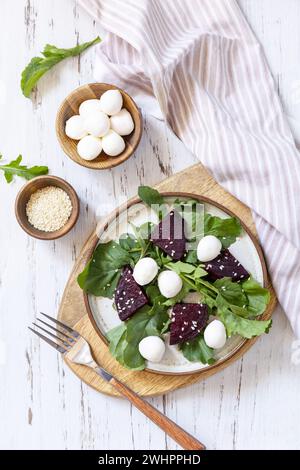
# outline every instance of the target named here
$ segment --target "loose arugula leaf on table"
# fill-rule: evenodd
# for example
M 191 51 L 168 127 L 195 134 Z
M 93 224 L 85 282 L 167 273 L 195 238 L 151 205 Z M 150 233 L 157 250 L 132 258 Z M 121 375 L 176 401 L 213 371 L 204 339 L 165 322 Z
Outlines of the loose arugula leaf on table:
M 112 298 L 121 274 L 120 269 L 124 266 L 130 264 L 131 260 L 130 254 L 117 243 L 113 241 L 110 241 L 106 243 L 99 244 L 95 250 L 91 259 L 83 271 L 77 278 L 79 286 L 86 292 L 98 296 Z
M 0 165 L 0 170 L 4 171 L 4 176 L 7 182 L 7 183 L 11 183 L 13 179 L 14 175 L 16 175 L 26 179 L 27 180 L 33 179 L 35 177 L 42 175 L 48 174 L 49 170 L 47 166 L 36 166 L 28 167 L 25 165 L 21 165 L 22 157 L 20 154 L 16 159 L 6 164 Z M 0 153 L 0 160 L 2 156 Z
M 214 356 L 214 350 L 206 345 L 202 333 L 195 338 L 181 344 L 180 348 L 185 358 L 191 362 L 200 362 L 206 364 L 212 365 L 215 361 Z
M 64 59 L 78 55 L 88 48 L 100 42 L 101 41 L 100 37 L 96 37 L 94 40 L 81 44 L 69 49 L 59 48 L 53 45 L 47 44 L 42 52 L 44 57 L 33 57 L 22 73 L 21 78 L 21 88 L 25 97 L 29 97 L 32 90 L 35 86 L 40 78 L 55 65 Z
M 206 213 L 204 216 L 204 235 L 213 235 L 220 239 L 222 244 L 223 248 L 228 248 L 231 244 L 235 242 L 237 237 L 241 234 L 242 227 L 238 219 L 234 217 L 227 218 L 223 219 L 219 217 Z

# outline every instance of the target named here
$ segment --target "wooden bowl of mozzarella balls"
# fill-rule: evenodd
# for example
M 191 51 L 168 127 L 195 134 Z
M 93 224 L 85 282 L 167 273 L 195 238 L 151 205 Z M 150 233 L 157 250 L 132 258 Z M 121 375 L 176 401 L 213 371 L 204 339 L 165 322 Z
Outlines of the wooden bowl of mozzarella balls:
M 65 153 L 74 161 L 83 166 L 94 169 L 109 169 L 126 161 L 134 152 L 140 142 L 142 131 L 142 119 L 140 111 L 134 101 L 127 93 L 113 85 L 102 83 L 93 83 L 79 87 L 66 97 L 58 111 L 56 119 L 56 133 L 61 146 Z

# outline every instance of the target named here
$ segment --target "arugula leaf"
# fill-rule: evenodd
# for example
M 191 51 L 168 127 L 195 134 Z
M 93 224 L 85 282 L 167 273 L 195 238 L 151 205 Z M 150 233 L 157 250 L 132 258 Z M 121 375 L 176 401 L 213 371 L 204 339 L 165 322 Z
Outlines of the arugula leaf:
M 206 364 L 212 365 L 215 361 L 214 356 L 214 350 L 206 345 L 202 333 L 192 340 L 185 342 L 180 346 L 180 350 L 181 350 L 185 358 L 192 362 L 200 362 Z
M 140 355 L 138 347 L 139 343 L 144 337 L 152 335 L 159 337 L 169 320 L 169 317 L 166 308 L 162 306 L 158 308 L 155 306 L 151 307 L 147 305 L 137 311 L 135 315 L 121 325 L 109 331 L 106 336 L 110 343 L 109 349 L 112 355 L 125 367 L 132 370 L 141 370 L 145 368 L 146 360 Z
M 138 189 L 138 195 L 142 201 L 146 204 L 151 207 L 151 205 L 160 205 L 164 204 L 164 199 L 158 191 L 148 186 L 140 186 Z
M 251 277 L 242 283 L 242 288 L 247 296 L 248 302 L 247 310 L 248 309 L 252 316 L 257 316 L 262 314 L 265 310 L 266 306 L 269 302 L 270 298 L 270 293 L 268 289 L 264 288 Z
M 28 98 L 32 90 L 35 86 L 40 78 L 55 65 L 64 59 L 70 57 L 77 56 L 86 49 L 100 42 L 101 40 L 99 36 L 93 40 L 68 49 L 58 48 L 53 45 L 47 44 L 42 52 L 44 57 L 33 57 L 22 73 L 21 78 L 21 88 L 24 96 Z
M 261 315 L 264 311 L 270 299 L 270 294 L 268 290 L 264 288 L 251 277 L 242 283 L 235 283 L 229 278 L 224 278 L 214 282 L 214 286 L 218 288 L 220 296 L 226 301 L 225 305 L 229 307 L 236 314 L 249 318 Z M 220 304 L 220 299 L 218 301 Z
M 228 277 L 223 278 L 218 280 L 214 282 L 214 286 L 216 286 L 219 290 L 219 295 L 223 297 L 228 303 L 241 307 L 248 305 L 248 299 L 243 291 L 243 287 L 240 283 L 232 282 L 232 279 Z
M 83 271 L 79 275 L 77 279 L 79 286 L 86 292 L 98 296 L 112 298 L 120 276 L 120 268 L 131 263 L 131 259 L 129 253 L 122 248 L 119 244 L 113 241 L 110 241 L 106 243 L 99 244 L 95 250 L 91 259 Z
M 157 285 L 148 285 L 145 289 L 149 304 L 153 306 L 158 306 L 163 304 L 165 299 L 165 297 L 161 294 Z
M 166 268 L 170 269 L 174 271 L 178 274 L 180 275 L 181 273 L 190 274 L 194 272 L 196 268 L 195 266 L 189 263 L 187 263 L 180 261 L 176 261 L 178 262 L 173 262 L 166 264 Z
M 171 298 L 164 301 L 164 305 L 168 306 L 169 307 L 174 305 L 177 303 L 181 302 L 187 295 L 191 290 L 191 286 L 189 286 L 189 284 L 184 281 L 183 280 L 183 285 L 181 290 L 180 291 L 176 296 Z
M 241 234 L 241 225 L 238 219 L 234 217 L 222 219 L 222 218 L 206 213 L 204 216 L 204 235 L 213 235 L 220 239 L 222 244 L 223 248 L 228 248 L 231 244 L 235 242 L 237 237 Z
M 185 221 L 185 234 L 187 239 L 191 242 L 196 242 L 203 237 L 204 233 L 204 204 L 199 201 L 194 199 L 190 199 L 182 201 L 178 199 L 174 201 L 174 208 L 176 208 Z
M 37 176 L 48 174 L 48 166 L 36 166 L 28 167 L 25 165 L 21 165 L 22 157 L 20 154 L 16 159 L 7 164 L 0 165 L 0 170 L 4 171 L 4 176 L 7 182 L 7 183 L 11 183 L 15 174 L 28 180 L 32 179 Z M 3 157 L 0 153 L 0 159 Z
M 184 255 L 185 262 L 193 264 L 197 264 L 198 263 L 197 252 L 196 250 L 189 250 L 186 255 L 186 256 Z
M 259 320 L 253 320 L 243 317 L 232 312 L 227 308 L 222 307 L 218 309 L 218 315 L 224 324 L 225 325 L 228 337 L 235 334 L 238 334 L 245 338 L 251 338 L 260 335 L 264 333 L 268 333 L 272 323 L 272 320 L 265 320 L 267 321 Z
M 126 326 L 123 324 L 121 324 L 116 327 L 110 330 L 106 335 L 107 338 L 110 344 L 109 345 L 109 350 L 113 357 L 115 357 L 117 361 L 123 364 L 123 356 L 124 350 L 127 345 L 126 336 Z

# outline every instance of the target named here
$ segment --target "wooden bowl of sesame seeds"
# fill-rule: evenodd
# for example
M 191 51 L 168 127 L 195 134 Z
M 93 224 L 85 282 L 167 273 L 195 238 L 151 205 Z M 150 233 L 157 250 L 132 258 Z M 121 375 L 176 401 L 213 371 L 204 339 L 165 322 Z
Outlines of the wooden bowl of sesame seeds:
M 79 199 L 73 187 L 64 180 L 58 177 L 45 175 L 33 179 L 23 186 L 16 197 L 15 206 L 15 213 L 18 223 L 26 233 L 35 238 L 43 240 L 52 240 L 60 238 L 69 232 L 75 224 L 79 215 Z

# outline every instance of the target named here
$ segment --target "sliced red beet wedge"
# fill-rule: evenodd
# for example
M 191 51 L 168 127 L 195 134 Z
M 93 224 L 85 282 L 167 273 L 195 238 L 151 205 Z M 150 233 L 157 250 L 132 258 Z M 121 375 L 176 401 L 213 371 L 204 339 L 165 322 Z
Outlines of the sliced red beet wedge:
M 154 244 L 160 248 L 174 260 L 178 260 L 181 259 L 185 251 L 186 244 L 186 240 L 184 230 L 184 220 L 181 216 L 177 211 L 171 211 L 168 215 L 164 217 L 161 221 L 154 229 L 151 234 L 150 239 Z
M 228 249 L 223 249 L 219 256 L 214 259 L 210 261 L 205 263 L 205 269 L 209 275 L 209 279 L 213 281 L 220 279 L 224 277 L 230 277 L 233 282 L 237 282 L 246 280 L 249 276 L 249 274 L 246 270 L 236 258 L 230 253 Z
M 170 345 L 177 344 L 194 338 L 201 332 L 206 325 L 208 320 L 208 308 L 206 304 L 190 303 L 178 303 L 173 306 L 171 319 L 170 336 Z
M 123 271 L 116 289 L 115 294 L 115 302 L 119 318 L 123 321 L 127 320 L 130 317 L 139 309 L 146 304 L 147 304 L 148 300 L 146 296 L 141 288 L 136 282 L 133 277 L 132 273 L 132 269 L 127 265 L 123 270 Z

